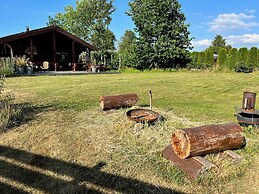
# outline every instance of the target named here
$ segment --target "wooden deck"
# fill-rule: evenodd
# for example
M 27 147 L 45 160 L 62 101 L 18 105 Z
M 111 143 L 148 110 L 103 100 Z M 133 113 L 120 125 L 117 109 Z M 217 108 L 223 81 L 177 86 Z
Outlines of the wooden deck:
M 50 76 L 67 75 L 87 75 L 104 74 L 117 74 L 120 72 L 101 72 L 97 73 L 84 71 L 47 71 L 43 72 L 34 72 L 31 74 L 16 74 L 16 76 Z

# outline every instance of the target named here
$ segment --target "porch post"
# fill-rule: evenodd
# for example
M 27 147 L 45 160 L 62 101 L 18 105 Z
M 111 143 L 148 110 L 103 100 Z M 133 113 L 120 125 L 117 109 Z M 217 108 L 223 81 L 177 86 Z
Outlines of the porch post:
M 33 41 L 31 37 L 30 40 L 30 60 L 33 61 Z
M 53 35 L 53 57 L 52 55 L 53 59 L 53 62 L 56 63 L 56 33 L 54 30 Z
M 72 62 L 75 63 L 76 62 L 75 55 L 75 41 L 72 41 Z

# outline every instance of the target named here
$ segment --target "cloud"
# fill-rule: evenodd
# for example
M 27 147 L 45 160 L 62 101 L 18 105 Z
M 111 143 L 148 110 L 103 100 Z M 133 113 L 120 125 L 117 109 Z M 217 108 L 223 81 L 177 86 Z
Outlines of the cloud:
M 222 38 L 226 39 L 226 44 L 236 48 L 245 47 L 257 46 L 259 43 L 259 34 L 246 34 L 242 35 L 232 35 Z M 212 40 L 207 39 L 203 39 L 201 40 L 192 40 L 192 46 L 194 46 L 195 50 L 198 49 L 198 50 L 208 48 L 211 44 Z
M 252 10 L 246 9 L 245 12 L 252 14 L 256 12 L 256 10 Z
M 213 21 L 209 23 L 210 27 L 209 30 L 213 32 L 222 32 L 237 29 L 250 29 L 250 28 L 259 26 L 259 23 L 252 21 L 248 21 L 246 20 L 251 20 L 255 18 L 255 16 L 253 15 L 247 15 L 243 13 L 238 14 L 232 13 L 230 14 L 219 14 Z
M 227 37 L 226 36 L 226 40 L 227 44 L 234 45 L 245 45 L 243 46 L 250 44 L 259 44 L 259 34 L 246 34 L 239 36 L 231 35 Z
M 211 40 L 207 39 L 202 39 L 204 40 L 199 40 L 195 41 L 197 40 L 192 40 L 191 42 L 192 46 L 197 47 L 201 47 L 210 46 L 211 44 Z

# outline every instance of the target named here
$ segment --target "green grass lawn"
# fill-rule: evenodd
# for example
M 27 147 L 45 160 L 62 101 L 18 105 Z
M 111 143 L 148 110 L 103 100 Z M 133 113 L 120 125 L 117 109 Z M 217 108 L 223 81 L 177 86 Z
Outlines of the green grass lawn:
M 33 193 L 70 193 L 90 191 L 104 193 L 149 193 L 155 189 L 156 193 L 170 193 L 173 189 L 180 192 L 199 193 L 259 193 L 258 170 L 259 166 L 258 153 L 259 137 L 258 130 L 250 127 L 244 129 L 248 142 L 246 147 L 238 152 L 244 159 L 238 164 L 234 164 L 230 161 L 220 159 L 215 155 L 210 155 L 206 157 L 217 164 L 218 168 L 195 181 L 190 181 L 175 167 L 161 157 L 161 150 L 169 144 L 172 132 L 185 127 L 191 127 L 214 123 L 236 122 L 234 106 L 241 107 L 242 103 L 242 96 L 244 91 L 259 92 L 259 73 L 247 74 L 204 72 L 145 72 L 141 73 L 127 73 L 123 74 L 66 76 L 17 77 L 6 79 L 6 86 L 13 91 L 16 97 L 15 103 L 19 109 L 19 120 L 5 133 L 0 134 L 0 167 L 8 173 L 8 169 L 16 168 L 16 175 L 9 175 L 0 176 L 0 182 L 5 192 L 10 187 Z M 149 103 L 149 88 L 153 94 L 153 108 L 167 118 L 165 122 L 140 130 L 134 129 L 134 123 L 125 117 L 126 108 L 102 113 L 99 109 L 99 96 L 128 93 L 137 93 L 139 97 L 139 105 Z M 38 166 L 32 162 L 39 157 L 43 157 L 39 164 L 44 163 Z M 29 176 L 29 181 L 23 177 L 24 173 Z

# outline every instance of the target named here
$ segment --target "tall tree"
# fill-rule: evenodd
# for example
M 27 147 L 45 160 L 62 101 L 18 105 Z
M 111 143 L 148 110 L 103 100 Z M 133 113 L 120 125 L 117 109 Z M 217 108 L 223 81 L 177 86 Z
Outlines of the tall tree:
M 102 50 L 115 50 L 115 43 L 116 39 L 114 34 L 111 30 L 104 28 L 101 30 L 95 31 L 92 36 L 90 42 L 91 42 L 95 45 Z
M 98 39 L 107 38 L 106 33 L 113 33 L 108 30 L 108 26 L 112 20 L 111 15 L 114 10 L 113 4 L 113 0 L 77 0 L 75 8 L 71 6 L 66 6 L 64 9 L 65 13 L 58 13 L 53 17 L 49 17 L 48 25 L 57 25 L 87 41 L 89 41 L 101 49 L 105 49 L 102 44 L 101 46 L 97 45 L 102 41 Z M 109 35 L 108 38 L 112 38 Z
M 136 36 L 134 32 L 130 30 L 126 30 L 123 36 L 122 36 L 120 41 L 118 45 L 118 50 L 120 61 L 121 66 L 125 67 L 135 67 L 136 65 L 135 48 L 136 40 Z
M 241 48 L 238 51 L 238 58 L 237 62 L 235 66 L 235 70 L 239 72 L 250 72 L 251 70 L 250 68 L 249 70 L 247 63 L 248 53 L 248 49 L 245 47 Z
M 228 58 L 227 61 L 227 66 L 229 70 L 234 70 L 235 68 L 235 66 L 237 62 L 238 57 L 238 53 L 236 48 L 231 48 L 229 52 Z
M 199 68 L 204 69 L 205 64 L 204 66 L 205 54 L 205 52 L 203 51 L 198 53 L 197 64 Z
M 218 55 L 217 63 L 218 63 L 220 71 L 221 70 L 225 70 L 226 68 L 227 54 L 227 49 L 225 48 L 221 48 Z
M 139 64 L 137 68 L 141 69 L 152 68 L 164 68 L 185 67 L 190 60 L 190 54 L 188 49 L 191 49 L 190 43 L 191 39 L 189 37 L 188 25 L 185 24 L 185 17 L 181 10 L 181 6 L 178 2 L 178 0 L 133 0 L 129 3 L 130 7 L 130 11 L 128 13 L 132 18 L 136 27 L 136 31 L 138 32 L 138 36 L 136 44 L 136 54 Z
M 220 35 L 216 35 L 216 36 L 212 42 L 212 43 L 210 47 L 210 49 L 213 49 L 214 54 L 219 54 L 219 50 L 220 52 L 221 48 L 225 48 L 226 46 L 226 40 Z M 229 44 L 227 47 L 231 47 Z
M 249 51 L 248 55 L 247 64 L 248 66 L 254 69 L 257 67 L 258 61 L 257 63 L 258 59 L 258 55 L 257 51 L 258 52 L 256 47 L 252 47 Z
M 238 50 L 238 59 L 237 63 L 241 66 L 246 66 L 247 64 L 248 53 L 248 49 L 245 47 L 241 48 Z
M 214 63 L 214 54 L 212 49 L 207 49 L 205 52 L 205 57 L 204 62 L 205 68 L 209 68 L 213 67 Z

